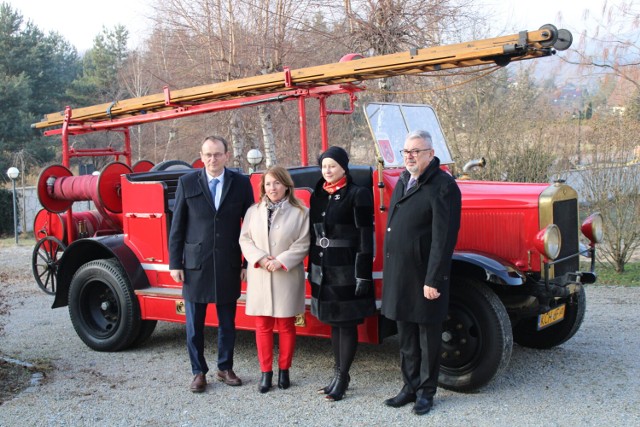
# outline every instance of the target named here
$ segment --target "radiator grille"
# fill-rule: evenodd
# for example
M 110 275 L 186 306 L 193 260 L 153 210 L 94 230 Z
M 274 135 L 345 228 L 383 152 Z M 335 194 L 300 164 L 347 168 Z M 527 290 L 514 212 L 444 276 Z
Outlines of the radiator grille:
M 560 228 L 562 242 L 560 255 L 558 259 L 577 253 L 579 245 L 578 236 L 578 208 L 576 199 L 556 201 L 553 205 L 553 222 Z M 554 265 L 554 276 L 560 276 L 568 272 L 574 272 L 579 270 L 579 257 L 574 257 L 558 263 Z

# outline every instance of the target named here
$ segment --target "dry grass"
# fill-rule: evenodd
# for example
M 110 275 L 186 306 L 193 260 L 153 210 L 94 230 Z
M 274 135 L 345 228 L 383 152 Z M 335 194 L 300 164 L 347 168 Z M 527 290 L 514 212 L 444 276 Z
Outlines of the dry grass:
M 22 234 L 18 236 L 18 246 L 23 246 L 32 247 L 35 243 L 35 238 L 31 235 L 26 235 Z M 0 239 L 0 247 L 4 248 L 14 246 L 16 245 L 14 236 L 9 237 L 5 236 Z

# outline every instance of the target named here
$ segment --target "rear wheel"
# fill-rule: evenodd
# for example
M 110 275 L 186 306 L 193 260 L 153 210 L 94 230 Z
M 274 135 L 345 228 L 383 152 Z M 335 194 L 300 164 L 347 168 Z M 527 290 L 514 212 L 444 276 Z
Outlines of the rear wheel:
M 98 351 L 117 351 L 127 348 L 140 334 L 141 321 L 139 308 L 135 295 L 124 270 L 115 259 L 91 261 L 79 268 L 72 279 L 69 290 L 69 311 L 72 323 L 77 333 L 84 343 L 91 348 Z
M 44 292 L 51 295 L 55 295 L 57 289 L 56 280 L 56 276 L 59 260 L 67 246 L 58 239 L 52 236 L 47 236 L 36 243 L 32 255 L 32 271 L 37 284 Z
M 583 320 L 586 309 L 586 297 L 584 288 L 582 286 L 579 291 L 566 300 L 565 316 L 562 321 L 539 331 L 537 329 L 538 317 L 523 319 L 518 322 L 513 329 L 514 341 L 520 345 L 526 347 L 542 349 L 552 348 L 561 344 L 572 338 L 579 329 Z
M 510 320 L 504 306 L 496 294 L 483 283 L 467 278 L 454 278 L 452 283 L 448 317 L 443 326 L 439 384 L 444 388 L 456 391 L 473 391 L 485 385 L 506 368 L 510 360 L 513 344 Z

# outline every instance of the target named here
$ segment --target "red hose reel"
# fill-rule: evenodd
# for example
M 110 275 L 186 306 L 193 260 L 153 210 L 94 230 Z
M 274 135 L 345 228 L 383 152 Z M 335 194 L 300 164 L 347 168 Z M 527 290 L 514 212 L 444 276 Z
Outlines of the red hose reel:
M 34 232 L 37 241 L 46 236 L 54 236 L 69 244 L 74 239 L 70 237 L 89 237 L 99 234 L 110 234 L 122 231 L 122 201 L 120 191 L 121 184 L 120 179 L 121 175 L 133 172 L 132 168 L 122 162 L 113 162 L 108 164 L 96 175 L 73 176 L 72 172 L 63 165 L 53 165 L 46 168 L 40 173 L 37 185 L 37 193 L 40 202 L 47 212 L 55 214 L 68 213 L 58 216 L 45 214 L 41 210 L 36 217 L 34 224 Z M 72 217 L 69 221 L 68 212 L 76 201 L 92 201 L 95 206 L 96 211 L 84 212 L 71 212 Z M 72 224 L 74 230 L 70 230 L 64 224 Z

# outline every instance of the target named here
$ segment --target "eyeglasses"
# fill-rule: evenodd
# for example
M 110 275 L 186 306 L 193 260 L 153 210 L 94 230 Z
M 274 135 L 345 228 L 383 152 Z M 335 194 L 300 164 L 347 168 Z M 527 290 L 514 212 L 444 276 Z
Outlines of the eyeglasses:
M 214 159 L 219 160 L 224 157 L 226 153 L 223 153 L 220 152 L 216 153 L 203 153 L 203 156 L 206 158 L 216 158 Z
M 424 151 L 428 151 L 433 150 L 430 148 L 428 149 L 422 149 L 404 150 L 399 150 L 400 153 L 405 157 L 409 157 L 409 156 L 413 157 L 417 157 L 420 152 Z

